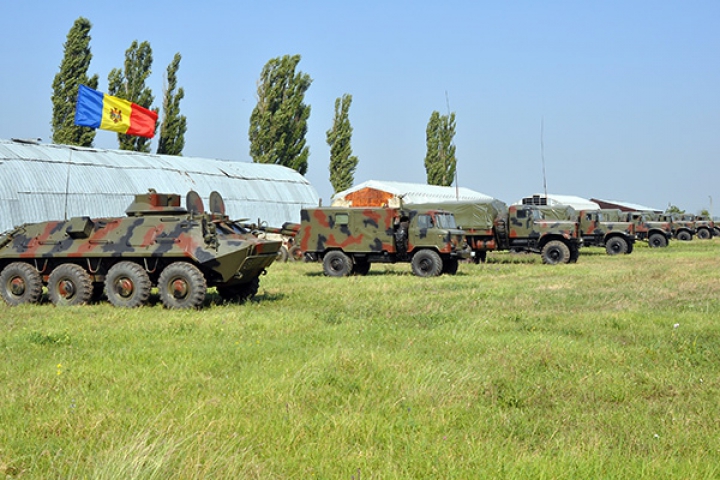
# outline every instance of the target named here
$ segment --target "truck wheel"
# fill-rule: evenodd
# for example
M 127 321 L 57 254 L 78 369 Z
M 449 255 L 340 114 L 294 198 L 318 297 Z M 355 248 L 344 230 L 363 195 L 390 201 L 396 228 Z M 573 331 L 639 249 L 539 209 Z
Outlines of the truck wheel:
M 457 259 L 449 259 L 443 262 L 442 274 L 456 275 L 458 269 L 459 263 Z
M 681 231 L 677 233 L 677 239 L 683 241 L 688 241 L 692 240 L 692 235 L 687 231 Z
M 249 282 L 244 284 L 228 287 L 217 287 L 218 294 L 226 301 L 235 301 L 241 303 L 243 303 L 254 297 L 257 293 L 259 289 L 259 276 Z
M 667 238 L 663 235 L 659 233 L 654 233 L 649 236 L 648 241 L 648 245 L 652 248 L 656 248 L 667 247 Z
M 158 292 L 163 305 L 167 308 L 173 309 L 196 308 L 202 305 L 206 295 L 207 287 L 205 279 L 201 271 L 193 265 L 183 262 L 174 262 L 165 268 L 161 273 L 158 280 Z
M 485 250 L 475 250 L 474 253 L 474 257 L 473 255 L 472 260 L 475 264 L 484 263 L 485 263 L 487 258 L 487 251 Z
M 720 228 L 718 227 L 714 227 L 713 230 L 713 235 L 716 236 L 720 236 Z
M 371 267 L 371 263 L 365 260 L 357 260 L 353 266 L 351 274 L 362 276 L 367 275 Z
M 563 263 L 568 263 L 570 259 L 570 249 L 564 242 L 557 240 L 551 240 L 542 249 L 541 255 L 543 263 L 553 265 Z
M 5 267 L 0 274 L 0 294 L 5 302 L 11 306 L 15 306 L 27 303 L 37 303 L 41 297 L 42 291 L 42 279 L 38 271 L 30 265 L 22 262 L 14 262 Z
M 303 258 L 303 254 L 302 250 L 298 245 L 291 247 L 289 251 L 289 260 L 292 261 L 301 261 Z
M 134 308 L 145 304 L 149 297 L 151 290 L 151 282 L 147 273 L 144 268 L 134 262 L 124 261 L 116 264 L 109 269 L 105 282 L 105 292 L 109 302 L 115 307 Z
M 88 272 L 78 265 L 72 264 L 64 264 L 55 268 L 51 273 L 48 280 L 48 296 L 51 302 L 56 306 L 72 306 L 85 304 L 91 299 L 92 293 L 92 280 Z
M 438 276 L 442 273 L 443 263 L 438 253 L 433 250 L 421 250 L 413 256 L 411 264 L 413 273 L 417 276 L 422 277 L 431 277 Z
M 278 262 L 282 263 L 287 261 L 289 257 L 289 254 L 287 249 L 285 246 L 281 246 L 277 253 L 277 254 L 276 262 Z
M 342 277 L 350 275 L 353 265 L 352 260 L 344 253 L 341 251 L 335 250 L 326 254 L 323 260 L 324 275 L 334 277 Z
M 698 230 L 696 235 L 698 239 L 705 240 L 709 239 L 713 236 L 712 235 L 709 229 L 705 228 L 702 228 Z
M 580 254 L 580 248 L 576 245 L 572 247 L 570 247 L 570 256 L 568 264 L 569 263 L 576 263 L 579 258 Z
M 609 255 L 614 255 L 623 254 L 627 253 L 628 247 L 628 243 L 624 238 L 616 236 L 609 239 L 606 244 L 606 253 Z

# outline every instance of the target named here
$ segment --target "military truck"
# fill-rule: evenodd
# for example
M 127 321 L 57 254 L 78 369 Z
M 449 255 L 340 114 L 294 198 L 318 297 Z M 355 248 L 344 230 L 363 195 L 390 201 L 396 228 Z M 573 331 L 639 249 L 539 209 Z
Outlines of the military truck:
M 127 217 L 99 218 L 77 217 L 66 220 L 24 224 L 0 236 L 0 296 L 9 305 L 40 302 L 44 286 L 49 300 L 56 306 L 83 304 L 105 293 L 109 302 L 118 307 L 137 307 L 147 302 L 152 288 L 156 286 L 162 304 L 168 308 L 196 308 L 203 304 L 208 287 L 215 287 L 222 298 L 245 301 L 258 293 L 259 277 L 276 258 L 281 242 L 259 239 L 245 228 L 230 221 L 224 213 L 224 202 L 216 191 L 210 195 L 211 213 L 205 213 L 199 196 L 191 191 L 186 198 L 187 208 L 181 208 L 178 194 L 161 194 L 151 189 L 147 194 L 136 195 L 134 201 L 126 211 Z
M 664 213 L 662 214 L 656 214 L 655 219 L 658 221 L 662 221 L 670 223 L 673 237 L 678 240 L 683 241 L 690 241 L 696 233 L 696 229 L 694 216 L 688 214 L 668 213 Z
M 443 208 L 454 213 L 458 227 L 464 231 L 467 243 L 473 251 L 473 259 L 477 263 L 486 261 L 487 251 L 506 250 L 539 253 L 544 264 L 555 264 L 575 262 L 578 258 L 581 241 L 577 222 L 565 219 L 546 218 L 547 211 L 537 205 L 512 205 L 508 207 L 500 200 L 490 201 L 465 201 L 430 204 L 413 204 L 412 208 Z
M 372 263 L 387 263 L 410 262 L 414 275 L 422 277 L 438 276 L 443 273 L 456 274 L 458 267 L 458 259 L 470 258 L 470 252 L 465 247 L 462 231 L 457 229 L 453 215 L 440 209 L 390 208 L 325 207 L 321 208 L 310 208 L 301 210 L 301 223 L 296 243 L 303 252 L 307 261 L 322 261 L 325 275 L 335 277 L 351 275 L 367 275 Z
M 600 209 L 596 210 L 580 210 L 577 215 L 583 246 L 592 246 L 605 248 L 607 255 L 628 254 L 632 253 L 636 239 L 635 230 L 635 225 L 631 222 L 619 220 L 621 210 L 611 209 Z
M 617 218 L 626 220 L 634 224 L 636 237 L 639 240 L 647 242 L 649 247 L 654 248 L 660 248 L 667 247 L 672 237 L 672 231 L 670 223 L 665 221 L 653 220 L 658 217 L 653 212 L 633 211 L 628 212 L 623 212 L 619 213 Z
M 701 215 L 694 216 L 696 234 L 697 238 L 703 240 L 711 239 L 714 236 L 716 236 L 716 228 L 715 223 L 710 217 Z

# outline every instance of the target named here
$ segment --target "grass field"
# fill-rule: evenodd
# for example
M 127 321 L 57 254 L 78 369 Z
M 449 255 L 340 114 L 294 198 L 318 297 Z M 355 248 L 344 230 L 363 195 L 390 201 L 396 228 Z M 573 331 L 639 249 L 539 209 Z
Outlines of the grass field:
M 133 310 L 114 309 L 106 303 L 74 308 L 56 308 L 49 304 L 0 309 L 0 477 L 15 479 L 309 479 L 544 478 L 687 479 L 720 477 L 720 239 L 671 244 L 667 249 L 650 249 L 639 243 L 632 256 L 608 257 L 601 249 L 584 249 L 577 265 L 544 266 L 537 256 L 494 254 L 485 265 L 462 264 L 457 275 L 429 279 L 412 277 L 409 264 L 374 265 L 367 277 L 325 278 L 320 264 L 278 264 L 271 266 L 255 301 L 245 305 L 221 305 L 215 298 L 201 311 L 167 311 L 158 304 Z

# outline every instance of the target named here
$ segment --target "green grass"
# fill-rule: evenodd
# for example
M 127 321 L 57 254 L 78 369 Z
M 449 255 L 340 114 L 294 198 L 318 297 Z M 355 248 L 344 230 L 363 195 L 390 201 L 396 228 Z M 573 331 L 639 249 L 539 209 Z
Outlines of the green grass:
M 639 244 L 631 256 L 608 257 L 599 249 L 584 249 L 577 265 L 543 266 L 536 255 L 493 254 L 486 265 L 461 264 L 458 275 L 427 279 L 412 277 L 409 264 L 373 265 L 368 277 L 325 278 L 320 264 L 276 264 L 262 280 L 257 300 L 245 305 L 221 305 L 214 297 L 201 311 L 167 311 L 158 305 L 132 310 L 115 309 L 106 304 L 60 309 L 48 304 L 0 309 L 0 475 L 8 478 L 177 479 L 255 478 L 259 479 L 554 478 L 719 478 L 720 445 L 720 240 L 673 243 L 668 249 L 652 250 Z

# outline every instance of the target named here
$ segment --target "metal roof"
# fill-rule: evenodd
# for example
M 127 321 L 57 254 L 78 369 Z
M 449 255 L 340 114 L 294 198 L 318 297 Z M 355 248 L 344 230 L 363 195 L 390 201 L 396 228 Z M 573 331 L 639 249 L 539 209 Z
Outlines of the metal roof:
M 599 199 L 593 198 L 592 200 L 596 202 L 605 204 L 612 205 L 616 208 L 621 208 L 622 210 L 643 211 L 649 211 L 662 212 L 665 210 L 651 207 L 645 205 L 622 201 L 617 200 Z
M 467 188 L 461 187 L 449 187 L 410 183 L 388 181 L 370 180 L 333 195 L 332 200 L 341 199 L 351 193 L 367 188 L 371 188 L 389 193 L 398 196 L 403 195 L 403 203 L 428 203 L 442 201 L 464 201 L 475 200 L 492 201 L 494 198 Z
M 226 161 L 195 157 L 180 157 L 115 150 L 108 150 L 61 145 L 40 144 L 25 141 L 0 139 L 0 232 L 24 223 L 61 219 L 76 216 L 104 217 L 123 216 L 135 194 L 147 192 L 150 187 L 161 193 L 177 193 L 183 196 L 190 190 L 195 190 L 207 204 L 211 191 L 218 191 L 225 201 L 227 214 L 233 219 L 246 218 L 255 223 L 259 219 L 271 226 L 279 226 L 286 222 L 300 222 L 300 208 L 318 206 L 319 200 L 318 193 L 308 180 L 296 171 L 279 165 Z
M 535 204 L 540 204 L 544 201 L 546 205 L 552 206 L 557 205 L 566 205 L 570 206 L 576 210 L 595 210 L 601 208 L 598 204 L 590 200 L 578 196 L 551 194 L 533 194 L 514 203 L 516 206 L 524 203 Z

